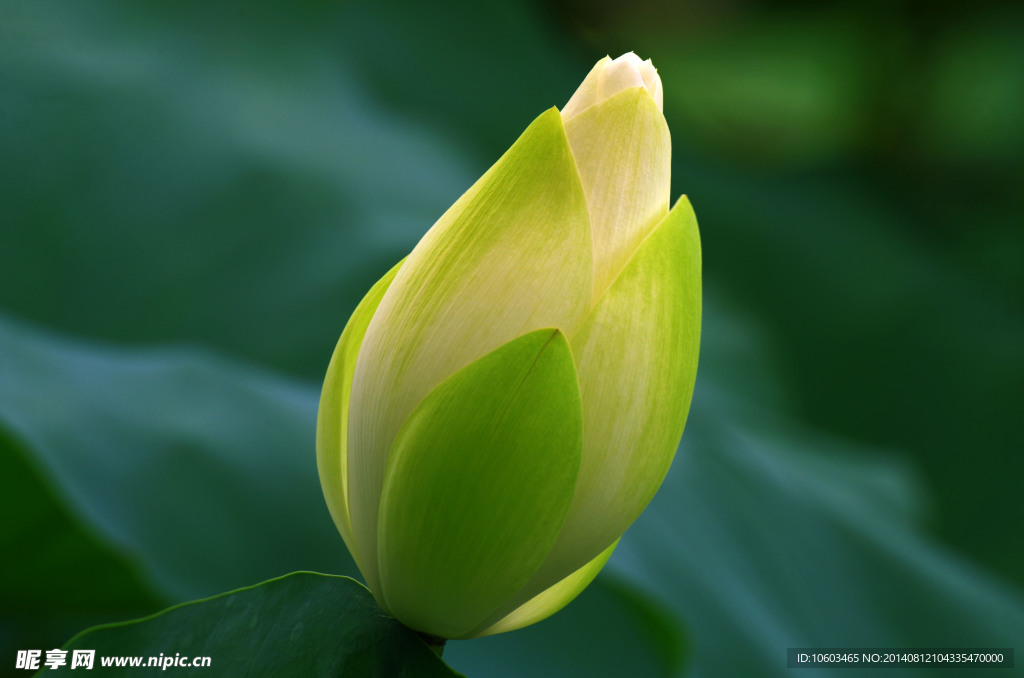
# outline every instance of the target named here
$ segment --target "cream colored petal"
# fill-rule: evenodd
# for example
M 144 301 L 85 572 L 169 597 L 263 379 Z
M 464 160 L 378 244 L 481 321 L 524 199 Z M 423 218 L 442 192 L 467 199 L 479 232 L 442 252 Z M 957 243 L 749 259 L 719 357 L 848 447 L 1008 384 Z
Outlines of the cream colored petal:
M 641 82 L 639 86 L 625 90 L 566 121 L 566 131 L 583 184 L 589 212 L 594 252 L 594 298 L 599 297 L 619 272 L 641 242 L 668 211 L 671 169 L 671 145 L 669 131 L 663 115 Z
M 614 96 L 624 90 L 636 87 L 645 87 L 656 103 L 659 110 L 663 108 L 662 84 L 659 76 L 650 59 L 642 61 L 636 54 L 629 52 L 613 60 L 608 57 L 601 59 L 589 73 L 562 111 L 563 120 L 568 120 L 590 107 Z
M 630 52 L 617 58 L 606 65 L 598 82 L 597 101 L 602 101 L 611 97 L 626 89 L 637 87 L 646 87 L 640 69 L 642 62 L 634 53 Z
M 540 116 L 502 158 L 439 220 L 411 253 L 381 303 L 367 331 L 353 379 L 349 445 L 359 453 L 349 455 L 350 505 L 354 533 L 369 571 L 371 590 L 380 589 L 376 563 L 378 508 L 388 455 L 400 426 L 426 394 L 453 373 L 514 338 L 546 326 L 574 332 L 587 309 L 592 285 L 590 233 L 584 195 L 558 111 L 553 109 Z
M 324 382 L 318 411 L 316 444 L 318 469 L 322 488 L 329 511 L 350 552 L 364 576 L 368 580 L 367 569 L 363 565 L 358 546 L 354 539 L 348 501 L 347 431 L 351 385 L 359 350 L 368 326 L 381 300 L 404 261 L 396 265 L 374 284 L 352 314 L 343 331 L 332 356 Z
M 660 78 L 650 59 L 644 61 L 640 71 L 644 81 L 644 85 L 654 100 L 659 109 L 663 111 L 663 86 Z
M 591 70 L 573 95 L 563 108 L 561 112 L 563 120 L 567 120 L 597 102 L 597 96 L 598 84 L 603 70 L 611 61 L 610 57 L 604 56 Z
M 593 580 L 604 566 L 619 542 L 617 540 L 597 557 L 561 581 L 539 594 L 491 625 L 467 637 L 482 637 L 514 630 L 539 622 L 563 608 L 583 591 Z

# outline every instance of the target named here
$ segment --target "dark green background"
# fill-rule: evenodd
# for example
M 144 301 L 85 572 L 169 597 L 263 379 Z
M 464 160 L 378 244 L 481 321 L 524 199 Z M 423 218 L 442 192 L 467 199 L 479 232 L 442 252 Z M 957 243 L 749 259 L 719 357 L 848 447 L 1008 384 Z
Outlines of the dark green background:
M 348 314 L 361 296 L 543 109 L 564 103 L 595 60 L 632 49 L 661 69 L 674 153 L 673 195 L 689 194 L 701 223 L 705 268 L 705 332 L 693 411 L 671 477 L 594 586 L 563 613 L 537 626 L 495 638 L 450 644 L 445 659 L 469 676 L 784 675 L 787 646 L 1011 646 L 1024 637 L 1024 455 L 1024 124 L 1024 11 L 998 3 L 613 2 L 148 2 L 4 0 L 0 5 L 0 465 L 0 674 L 14 665 L 14 649 L 55 647 L 89 624 L 123 619 L 302 569 L 354 574 L 319 493 L 312 446 L 318 383 Z

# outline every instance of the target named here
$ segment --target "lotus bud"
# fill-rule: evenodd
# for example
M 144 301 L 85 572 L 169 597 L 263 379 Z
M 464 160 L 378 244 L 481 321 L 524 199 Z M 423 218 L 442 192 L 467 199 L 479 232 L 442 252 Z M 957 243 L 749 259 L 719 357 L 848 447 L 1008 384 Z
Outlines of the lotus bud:
M 509 150 L 434 224 L 412 251 L 371 288 L 348 321 L 328 367 L 319 408 L 317 439 L 318 468 L 329 511 L 367 583 L 382 608 L 413 629 L 442 638 L 472 638 L 511 630 L 539 621 L 565 606 L 593 580 L 626 530 L 652 498 L 666 474 L 682 434 L 695 380 L 700 330 L 701 260 L 696 218 L 685 196 L 670 209 L 670 136 L 662 110 L 661 80 L 653 66 L 632 53 L 599 61 L 561 112 L 553 108 L 536 118 Z

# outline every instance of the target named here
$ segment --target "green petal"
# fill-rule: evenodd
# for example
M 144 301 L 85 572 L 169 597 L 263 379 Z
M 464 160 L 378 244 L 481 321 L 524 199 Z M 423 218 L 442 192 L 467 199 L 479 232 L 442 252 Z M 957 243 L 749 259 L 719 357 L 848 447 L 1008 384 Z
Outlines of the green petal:
M 558 112 L 554 108 L 536 119 L 507 153 L 438 221 L 409 256 L 370 324 L 353 378 L 349 445 L 360 454 L 350 457 L 350 505 L 354 532 L 372 571 L 374 567 L 377 512 L 388 454 L 402 423 L 433 388 L 463 367 L 517 337 L 540 328 L 557 327 L 569 332 L 578 325 L 590 304 L 591 264 L 590 234 L 582 188 Z M 370 589 L 379 588 L 371 578 Z
M 593 580 L 604 566 L 619 542 L 617 539 L 613 544 L 593 560 L 558 583 L 539 594 L 493 624 L 478 632 L 471 633 L 470 637 L 482 637 L 514 630 L 539 622 L 563 608 L 583 591 Z
M 671 144 L 669 130 L 662 112 L 644 87 L 633 87 L 621 92 L 569 119 L 565 124 L 566 133 L 579 170 L 588 206 L 593 242 L 594 270 L 594 299 L 599 298 L 619 273 L 641 242 L 666 215 L 669 208 L 671 164 Z
M 545 559 L 559 533 L 572 498 L 580 463 L 582 412 L 574 364 L 568 342 L 559 330 L 545 329 L 518 338 L 454 374 L 426 397 L 404 424 L 396 440 L 387 471 L 380 510 L 379 537 L 380 572 L 387 609 L 409 627 L 447 638 L 460 638 L 471 631 L 529 580 Z
M 699 233 L 691 206 L 685 195 L 642 245 L 570 342 L 576 359 L 583 401 L 584 449 L 575 496 L 560 537 L 540 572 L 511 602 L 519 604 L 558 581 L 603 551 L 628 528 L 652 499 L 667 472 L 682 435 L 696 376 L 701 316 L 701 266 Z
M 350 393 L 355 365 L 366 330 L 381 300 L 405 260 L 391 268 L 369 291 L 358 305 L 344 328 L 330 361 L 322 390 L 318 414 L 316 443 L 318 468 L 323 492 L 331 515 L 349 550 L 364 576 L 369 578 L 353 534 L 349 510 L 348 494 L 347 434 Z

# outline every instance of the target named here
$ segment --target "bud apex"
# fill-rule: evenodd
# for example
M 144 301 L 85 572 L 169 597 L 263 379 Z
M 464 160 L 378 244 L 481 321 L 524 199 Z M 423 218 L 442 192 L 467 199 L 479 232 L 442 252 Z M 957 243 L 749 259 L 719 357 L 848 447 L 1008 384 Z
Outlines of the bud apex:
M 568 120 L 592 105 L 600 103 L 624 90 L 635 87 L 644 87 L 656 103 L 659 110 L 663 110 L 663 94 L 661 80 L 650 59 L 642 60 L 633 52 L 628 52 L 613 60 L 606 56 L 597 63 L 563 109 L 562 114 L 564 120 Z

